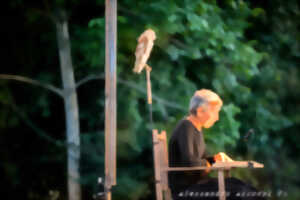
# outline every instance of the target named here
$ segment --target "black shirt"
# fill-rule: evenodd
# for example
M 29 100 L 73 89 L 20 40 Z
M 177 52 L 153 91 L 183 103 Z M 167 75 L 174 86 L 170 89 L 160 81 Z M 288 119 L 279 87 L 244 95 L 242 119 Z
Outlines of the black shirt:
M 189 120 L 184 119 L 179 122 L 172 134 L 171 138 L 169 142 L 169 163 L 170 167 L 183 167 L 202 166 L 206 166 L 207 161 L 211 162 L 213 160 L 205 155 L 205 144 L 202 132 L 197 130 Z M 169 185 L 173 193 L 174 191 L 178 192 L 184 189 L 190 185 L 195 184 L 204 177 L 204 171 L 196 171 L 174 172 L 169 172 Z

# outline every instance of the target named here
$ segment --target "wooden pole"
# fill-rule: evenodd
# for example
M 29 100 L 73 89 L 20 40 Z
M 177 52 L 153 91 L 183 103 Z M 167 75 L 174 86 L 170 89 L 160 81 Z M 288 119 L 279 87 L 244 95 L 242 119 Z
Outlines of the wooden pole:
M 225 170 L 222 169 L 218 170 L 218 180 L 219 196 L 219 200 L 226 200 L 225 184 L 224 179 L 224 171 Z
M 106 199 L 109 200 L 111 199 L 111 186 L 116 185 L 116 109 L 117 111 L 116 104 L 116 55 L 117 25 L 117 0 L 106 0 L 105 16 L 106 26 L 105 30 L 106 32 L 106 46 L 105 69 L 105 183 Z
M 148 104 L 152 104 L 152 99 L 151 84 L 150 73 L 152 69 L 149 65 L 146 64 L 145 69 L 146 67 L 146 72 L 147 88 L 147 100 Z
M 150 113 L 149 117 L 151 125 L 151 129 L 153 129 L 153 123 L 152 108 L 152 98 L 151 83 L 150 73 L 152 69 L 149 65 L 146 64 L 145 69 L 146 69 L 146 73 L 147 87 L 147 100 L 149 107 L 149 115 Z

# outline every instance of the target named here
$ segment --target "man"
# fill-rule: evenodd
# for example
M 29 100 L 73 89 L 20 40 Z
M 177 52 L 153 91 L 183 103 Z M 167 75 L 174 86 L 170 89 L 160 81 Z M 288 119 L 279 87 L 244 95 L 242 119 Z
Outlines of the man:
M 222 101 L 218 95 L 211 91 L 206 89 L 202 89 L 195 92 L 194 96 L 191 99 L 189 109 L 189 115 L 184 119 L 179 122 L 172 134 L 169 144 L 169 157 L 170 167 L 181 167 L 204 166 L 210 166 L 215 162 L 234 161 L 228 156 L 222 152 L 210 157 L 205 153 L 205 144 L 202 129 L 212 127 L 219 118 L 219 112 L 222 106 Z M 218 183 L 216 178 L 206 178 L 205 175 L 210 171 L 189 171 L 187 172 L 169 172 L 169 183 L 172 193 L 173 199 L 218 199 L 217 195 L 208 197 L 200 194 L 205 194 L 205 192 L 218 192 Z M 248 185 L 237 179 L 233 178 L 225 179 L 225 190 L 231 194 L 227 199 L 250 199 L 252 198 L 245 198 L 237 197 L 237 192 L 255 192 L 256 190 L 252 186 Z M 254 197 L 251 199 L 260 199 L 260 197 Z M 190 194 L 194 194 L 191 198 Z

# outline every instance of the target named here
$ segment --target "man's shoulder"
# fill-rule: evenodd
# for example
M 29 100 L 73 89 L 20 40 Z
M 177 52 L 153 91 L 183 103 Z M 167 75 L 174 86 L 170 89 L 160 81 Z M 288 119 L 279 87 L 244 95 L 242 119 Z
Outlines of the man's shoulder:
M 177 124 L 174 130 L 175 132 L 178 128 L 179 129 L 183 127 L 188 126 L 189 121 L 186 119 L 181 119 Z
M 174 130 L 173 131 L 172 136 L 176 136 L 178 134 L 183 131 L 185 132 L 189 129 L 194 127 L 193 126 L 190 121 L 186 119 L 183 119 L 179 121 L 176 126 Z

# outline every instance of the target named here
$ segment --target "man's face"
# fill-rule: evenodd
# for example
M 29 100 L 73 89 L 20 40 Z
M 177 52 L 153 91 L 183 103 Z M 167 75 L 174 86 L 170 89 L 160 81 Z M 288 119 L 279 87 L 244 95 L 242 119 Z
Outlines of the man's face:
M 221 108 L 221 105 L 218 103 L 209 103 L 206 108 L 206 111 L 207 119 L 208 120 L 204 121 L 203 126 L 205 128 L 209 128 L 213 126 L 215 122 L 219 120 L 219 112 Z

